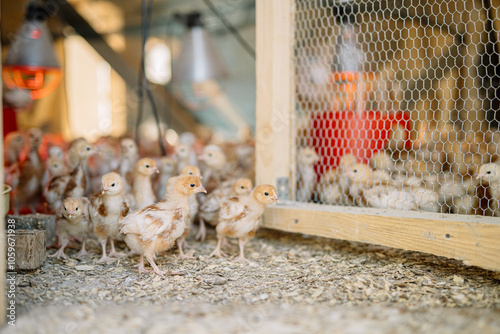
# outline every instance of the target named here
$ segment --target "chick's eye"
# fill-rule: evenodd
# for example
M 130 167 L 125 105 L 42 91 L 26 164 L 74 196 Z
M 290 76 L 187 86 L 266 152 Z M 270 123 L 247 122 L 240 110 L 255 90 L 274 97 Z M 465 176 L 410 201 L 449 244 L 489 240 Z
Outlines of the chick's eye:
M 239 187 L 242 189 L 245 189 L 245 187 L 243 186 Z
M 145 165 L 146 168 L 150 168 L 150 165 Z
M 269 196 L 269 193 L 268 192 L 264 192 L 265 197 L 266 196 Z
M 115 183 L 113 183 L 112 182 L 111 187 L 115 187 Z
M 491 171 L 487 171 L 486 174 L 491 174 Z
M 192 182 L 190 185 L 191 188 L 194 188 L 195 186 L 194 182 L 193 184 Z
M 77 210 L 80 208 L 76 207 L 75 211 L 79 211 Z
M 359 171 L 356 169 L 354 169 L 353 172 L 356 173 Z
M 191 172 L 189 172 L 189 175 L 193 175 L 193 173 Z
M 90 147 L 86 147 L 86 150 L 89 151 L 92 149 Z
M 64 205 L 64 210 L 67 211 L 67 209 Z

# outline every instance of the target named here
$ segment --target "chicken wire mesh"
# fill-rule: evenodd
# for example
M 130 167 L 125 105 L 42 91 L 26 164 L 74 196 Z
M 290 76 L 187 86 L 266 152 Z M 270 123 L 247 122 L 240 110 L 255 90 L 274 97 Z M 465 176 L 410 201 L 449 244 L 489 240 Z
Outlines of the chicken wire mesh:
M 496 175 L 500 151 L 499 118 L 500 76 L 497 8 L 492 7 L 489 1 L 360 1 L 294 0 L 294 77 L 296 166 L 295 179 L 295 199 L 300 202 L 314 202 L 323 204 L 494 216 L 500 215 L 498 199 L 500 194 L 499 181 Z

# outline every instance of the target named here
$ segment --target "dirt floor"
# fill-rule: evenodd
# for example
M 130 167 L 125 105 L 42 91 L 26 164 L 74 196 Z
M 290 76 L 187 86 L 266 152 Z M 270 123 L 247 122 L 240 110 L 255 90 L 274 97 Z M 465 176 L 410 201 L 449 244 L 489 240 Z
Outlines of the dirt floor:
M 500 274 L 464 265 L 457 261 L 416 253 L 363 244 L 263 230 L 247 244 L 246 255 L 253 263 L 243 264 L 233 262 L 238 250 L 234 242 L 228 259 L 206 258 L 216 245 L 213 230 L 205 243 L 190 242 L 195 248 L 187 252 L 198 259 L 178 261 L 176 249 L 158 258 L 159 267 L 181 273 L 162 278 L 149 274 L 138 275 L 136 265 L 138 261 L 137 254 L 110 264 L 98 264 L 100 246 L 93 240 L 90 244 L 91 256 L 83 261 L 48 259 L 41 269 L 18 275 L 18 319 L 16 328 L 3 328 L 6 333 L 274 333 L 500 333 Z M 74 254 L 77 250 L 70 250 L 67 254 Z

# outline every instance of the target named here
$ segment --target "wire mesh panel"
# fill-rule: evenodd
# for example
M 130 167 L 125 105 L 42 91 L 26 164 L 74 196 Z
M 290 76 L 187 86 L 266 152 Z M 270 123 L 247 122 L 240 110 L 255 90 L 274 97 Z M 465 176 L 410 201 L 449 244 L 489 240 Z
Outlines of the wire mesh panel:
M 500 216 L 500 156 L 498 123 L 500 119 L 500 71 L 497 8 L 493 8 L 488 1 L 360 1 L 296 0 L 294 10 L 295 139 L 296 148 L 295 199 L 300 202 L 313 202 L 331 205 L 372 207 L 384 209 L 415 210 L 446 213 Z

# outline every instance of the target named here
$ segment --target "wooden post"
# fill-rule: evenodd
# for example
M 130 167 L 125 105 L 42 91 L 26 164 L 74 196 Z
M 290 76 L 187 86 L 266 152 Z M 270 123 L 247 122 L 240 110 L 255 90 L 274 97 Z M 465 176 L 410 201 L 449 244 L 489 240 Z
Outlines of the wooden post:
M 257 0 L 256 5 L 257 60 L 256 67 L 257 82 L 256 143 L 256 178 L 257 184 L 266 183 L 276 185 L 278 178 L 287 178 L 291 181 L 292 161 L 291 153 L 292 149 L 291 132 L 293 108 L 291 95 L 293 91 L 292 54 L 292 1 L 288 0 L 273 1 L 265 0 Z

